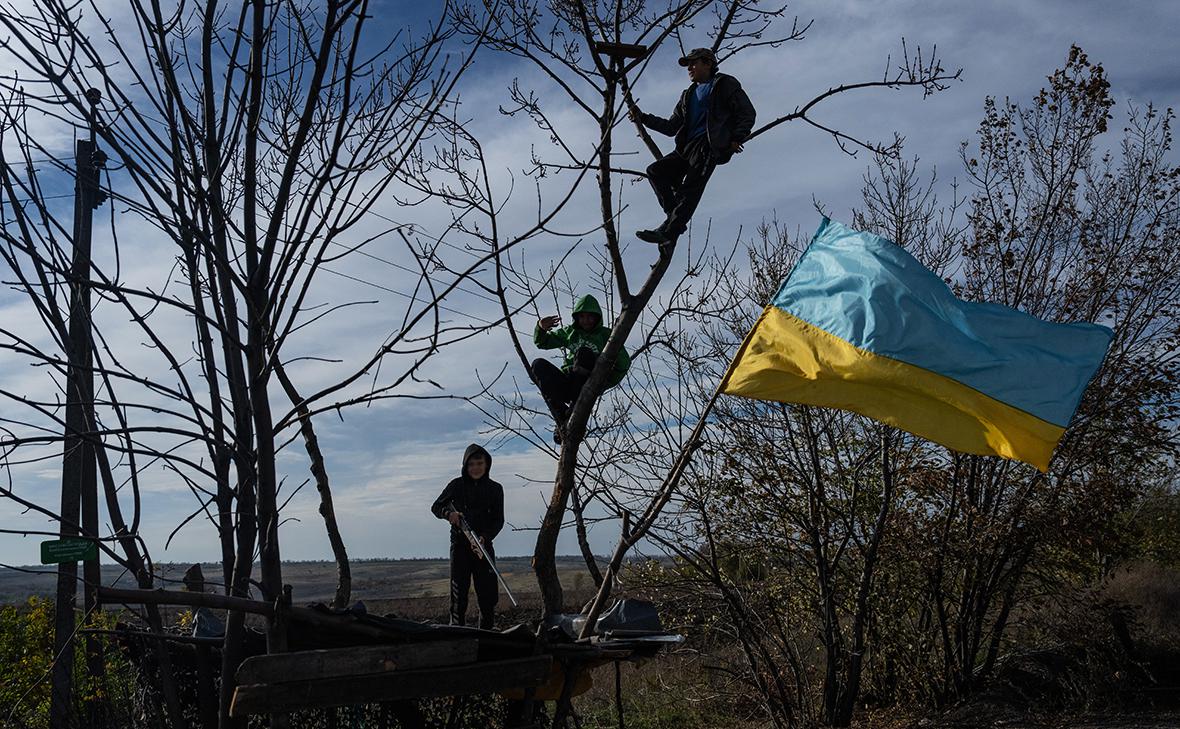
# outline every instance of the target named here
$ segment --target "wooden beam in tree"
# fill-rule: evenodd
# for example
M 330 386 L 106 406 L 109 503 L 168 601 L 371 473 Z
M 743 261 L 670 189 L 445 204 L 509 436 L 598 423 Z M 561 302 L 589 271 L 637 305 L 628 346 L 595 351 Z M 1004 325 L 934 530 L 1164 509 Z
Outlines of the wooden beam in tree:
M 539 685 L 549 677 L 552 659 L 546 655 L 502 661 L 488 661 L 450 667 L 388 672 L 375 674 L 267 684 L 240 685 L 236 688 L 230 711 L 232 717 L 243 717 L 251 714 L 289 712 L 307 708 L 340 706 L 428 697 L 452 696 L 492 692 L 513 688 L 526 688 Z
M 239 685 L 280 683 L 326 679 L 473 663 L 477 659 L 478 640 L 472 638 L 421 643 L 303 651 L 249 657 L 242 663 L 236 674 L 236 680 Z
M 646 57 L 649 51 L 648 47 L 642 45 L 632 44 L 613 43 L 602 41 L 595 41 L 593 47 L 595 52 L 601 54 L 609 56 L 613 59 L 634 58 L 642 58 Z

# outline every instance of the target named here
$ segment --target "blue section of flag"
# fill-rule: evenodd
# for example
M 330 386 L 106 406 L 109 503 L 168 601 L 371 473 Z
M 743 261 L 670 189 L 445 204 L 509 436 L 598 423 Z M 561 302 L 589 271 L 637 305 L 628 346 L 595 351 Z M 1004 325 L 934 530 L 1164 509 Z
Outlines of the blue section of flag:
M 959 301 L 944 282 L 896 244 L 879 236 L 854 230 L 825 218 L 805 253 L 773 299 L 773 305 L 861 349 L 935 372 L 975 389 L 991 397 L 1061 427 L 1067 426 L 1087 385 L 1101 363 L 1113 333 L 1108 327 L 1088 323 L 1052 323 L 998 304 Z

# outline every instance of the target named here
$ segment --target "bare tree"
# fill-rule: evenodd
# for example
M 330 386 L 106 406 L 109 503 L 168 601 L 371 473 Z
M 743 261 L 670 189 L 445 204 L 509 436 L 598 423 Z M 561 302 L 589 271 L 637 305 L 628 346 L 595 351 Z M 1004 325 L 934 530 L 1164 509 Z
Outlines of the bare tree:
M 66 430 L 59 396 L 66 373 L 70 291 L 84 287 L 98 299 L 86 316 L 97 383 L 81 437 L 94 448 L 112 529 L 109 537 L 92 533 L 145 587 L 153 585 L 153 569 L 141 538 L 143 480 L 152 469 L 164 468 L 197 498 L 191 520 L 206 519 L 217 532 L 226 594 L 245 597 L 255 584 L 265 600 L 278 600 L 283 592 L 278 532 L 287 495 L 275 455 L 294 438 L 303 438 L 339 572 L 338 607 L 349 601 L 349 562 L 332 507 L 328 468 L 313 425 L 318 415 L 398 397 L 451 397 L 422 375 L 424 365 L 443 348 L 497 322 L 443 319 L 439 307 L 481 263 L 451 274 L 433 266 L 445 239 L 422 239 L 378 212 L 421 143 L 448 111 L 456 84 L 474 56 L 479 40 L 448 60 L 447 7 L 425 31 L 372 40 L 373 13 L 367 0 L 335 0 L 322 4 L 249 2 L 233 9 L 209 2 L 130 0 L 115 19 L 98 6 L 48 0 L 27 11 L 0 13 L 8 50 L 21 65 L 0 83 L 5 102 L 2 121 L 3 255 L 11 285 L 27 296 L 30 321 L 5 323 L 0 347 L 44 371 L 44 384 L 32 393 L 5 388 L 4 464 L 9 470 L 45 457 Z M 55 201 L 72 172 L 54 139 L 80 127 L 93 127 L 109 171 L 101 189 L 111 200 L 99 252 L 84 270 L 71 272 L 71 210 Z M 389 330 L 359 355 L 323 352 L 316 337 L 344 311 L 376 303 L 354 289 L 343 302 L 331 282 L 351 278 L 349 261 L 377 259 L 401 269 L 395 289 L 362 279 L 359 283 L 399 296 Z M 221 722 L 229 726 L 228 707 L 242 646 L 244 613 L 230 610 L 223 652 Z M 56 520 L 61 515 L 10 487 L 3 494 Z M 282 630 L 267 631 L 271 651 L 284 650 Z M 147 358 L 127 345 L 130 340 L 146 346 Z
M 1103 70 L 1075 48 L 1030 107 L 988 99 L 976 145 L 963 145 L 964 172 L 972 189 L 962 226 L 958 193 L 945 208 L 937 202 L 933 177 L 923 179 L 916 164 L 880 158 L 864 187 L 864 205 L 854 216 L 857 225 L 899 241 L 971 300 L 999 300 L 1052 320 L 1105 322 L 1115 329 L 1114 341 L 1046 475 L 1013 461 L 956 454 L 850 415 L 804 407 L 726 400 L 718 404 L 704 453 L 672 512 L 651 534 L 680 560 L 659 581 L 714 616 L 741 652 L 722 666 L 781 725 L 812 722 L 845 725 L 868 687 L 878 702 L 923 700 L 938 703 L 962 698 L 994 673 L 1008 648 L 1011 617 L 1035 595 L 1053 595 L 1102 573 L 1099 555 L 1121 525 L 1117 514 L 1173 471 L 1175 442 L 1168 420 L 1175 406 L 1176 262 L 1174 241 L 1180 232 L 1180 172 L 1169 162 L 1171 114 L 1149 106 L 1128 108 L 1126 129 L 1109 154 L 1097 151 L 1112 105 Z M 750 250 L 765 278 L 744 284 L 746 295 L 726 328 L 713 328 L 717 342 L 701 351 L 732 350 L 806 241 L 765 240 Z M 706 367 L 692 382 L 705 383 L 717 376 Z
M 676 556 L 679 565 L 668 574 L 675 594 L 682 595 L 706 614 L 724 615 L 717 627 L 740 649 L 729 671 L 742 694 L 756 696 L 767 717 L 779 727 L 815 722 L 846 726 L 859 697 L 875 604 L 873 598 L 890 521 L 904 490 L 931 448 L 918 440 L 854 415 L 818 408 L 726 398 L 715 403 L 704 445 L 684 479 L 683 493 L 670 498 L 669 514 L 654 525 L 648 536 Z M 728 275 L 722 299 L 731 305 L 707 325 L 687 380 L 702 393 L 714 388 L 729 357 L 712 354 L 732 352 L 808 243 L 772 223 L 762 225 L 755 243 L 746 247 L 754 275 L 747 279 Z M 895 234 L 906 243 L 929 223 L 934 197 L 913 201 Z M 911 166 L 882 156 L 877 164 L 900 172 L 912 181 Z M 921 239 L 940 255 L 945 247 L 940 240 Z
M 971 186 L 970 241 L 964 248 L 961 294 L 974 299 L 1002 302 L 1048 319 L 1098 321 L 1115 329 L 1113 342 L 1045 476 L 989 459 L 954 457 L 936 478 L 937 487 L 914 505 L 915 532 L 926 536 L 918 562 L 927 566 L 929 620 L 939 634 L 944 696 L 962 695 L 997 666 L 1012 611 L 1025 595 L 1090 573 L 1093 555 L 1116 524 L 1112 516 L 1171 469 L 1176 442 L 1168 422 L 1176 406 L 1176 322 L 1180 268 L 1174 243 L 1180 233 L 1180 172 L 1167 163 L 1172 115 L 1149 106 L 1128 108 L 1126 129 L 1112 152 L 1099 153 L 1099 138 L 1106 131 L 1114 102 L 1103 69 L 1075 47 L 1030 106 L 987 99 L 976 148 L 964 144 L 962 159 Z
M 511 86 L 504 114 L 528 116 L 552 141 L 551 156 L 534 151 L 528 171 L 537 181 L 595 172 L 600 234 L 604 241 L 601 270 L 610 282 L 608 300 L 613 321 L 611 337 L 566 421 L 556 410 L 550 412 L 562 437 L 552 491 L 538 533 L 533 562 L 547 614 L 564 610 L 564 596 L 554 563 L 557 540 L 566 522 L 568 506 L 579 483 L 595 484 L 594 465 L 626 458 L 627 454 L 596 450 L 593 465 L 581 456 L 595 409 L 620 349 L 638 328 L 644 332 L 640 355 L 663 337 L 682 287 L 658 297 L 672 261 L 672 248 L 661 249 L 638 284 L 633 278 L 636 263 L 623 260 L 625 244 L 616 227 L 628 182 L 645 175 L 618 161 L 632 150 L 618 147 L 615 136 L 628 108 L 635 108 L 632 93 L 650 62 L 667 45 L 683 45 L 681 37 L 697 24 L 709 22 L 712 48 L 726 61 L 747 49 L 802 40 L 810 24 L 787 18 L 785 5 L 767 6 L 745 0 L 654 3 L 624 1 L 535 3 L 511 1 L 494 5 L 473 3 L 459 15 L 459 29 L 466 34 L 484 33 L 489 48 L 529 62 L 547 82 L 547 90 L 527 89 L 517 82 Z M 863 148 L 885 153 L 896 152 L 896 142 L 880 144 L 814 121 L 814 113 L 828 98 L 862 89 L 916 87 L 930 93 L 944 88 L 958 73 L 945 71 L 936 57 L 907 53 L 878 80 L 833 87 L 787 113 L 771 108 L 772 120 L 752 132 L 751 139 L 788 121 L 807 121 L 833 137 L 849 154 Z M 646 485 L 642 502 L 629 501 L 636 516 L 602 576 L 595 614 L 609 594 L 623 554 L 650 529 L 686 468 L 701 436 L 697 427 L 641 457 L 661 462 L 659 477 Z M 520 300 L 535 300 L 549 279 L 533 275 L 523 255 L 497 257 L 496 291 L 507 319 Z M 533 435 L 541 432 L 529 420 L 532 399 L 508 397 L 493 409 L 513 408 L 519 417 L 497 416 L 496 422 L 516 432 Z M 589 139 L 578 139 L 548 110 L 554 102 L 577 111 L 596 133 Z M 574 521 L 583 525 L 585 510 L 605 504 L 612 510 L 623 498 L 600 489 L 580 495 Z M 657 157 L 661 151 L 638 124 L 634 130 L 649 153 Z M 521 338 L 511 335 L 522 367 L 533 377 Z M 690 408 L 700 415 L 708 410 L 698 402 Z M 559 267 L 551 262 L 539 270 L 556 272 Z M 496 250 L 494 232 L 487 245 Z M 548 102 L 550 91 L 561 101 Z

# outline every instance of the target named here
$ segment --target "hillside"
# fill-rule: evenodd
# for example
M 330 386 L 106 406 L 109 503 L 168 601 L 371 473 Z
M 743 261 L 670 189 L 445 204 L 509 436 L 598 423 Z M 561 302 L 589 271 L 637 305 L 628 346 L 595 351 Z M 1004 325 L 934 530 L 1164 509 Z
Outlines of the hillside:
M 441 558 L 407 560 L 381 559 L 352 562 L 352 596 L 354 600 L 380 600 L 446 596 L 449 577 L 449 560 Z M 296 603 L 327 602 L 332 598 L 336 583 L 336 563 L 324 561 L 286 563 L 283 567 L 284 581 L 292 585 Z M 54 565 L 23 567 L 19 569 L 0 568 L 0 604 L 20 603 L 32 596 L 51 597 L 54 593 L 57 578 Z M 536 588 L 529 557 L 499 557 L 498 567 L 513 593 L 519 596 L 533 593 Z M 569 575 L 563 582 L 578 592 L 591 584 L 580 556 L 558 557 L 559 570 Z M 118 565 L 103 564 L 103 584 L 110 586 L 134 587 L 134 580 Z M 178 583 L 189 564 L 156 564 L 160 587 Z M 207 580 L 215 580 L 220 572 L 220 564 L 203 563 L 202 568 Z

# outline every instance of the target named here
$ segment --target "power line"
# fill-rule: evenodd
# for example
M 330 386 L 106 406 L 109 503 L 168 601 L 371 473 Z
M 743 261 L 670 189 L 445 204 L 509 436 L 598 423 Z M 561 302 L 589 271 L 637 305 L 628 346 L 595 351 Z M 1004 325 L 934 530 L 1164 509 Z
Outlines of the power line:
M 399 222 L 379 212 L 369 209 L 367 213 L 397 226 L 406 228 L 416 235 L 420 235 L 472 258 L 481 258 L 481 254 L 426 232 L 416 224 Z M 572 298 L 576 295 L 572 288 L 558 285 L 556 278 L 548 282 L 542 279 L 532 277 L 526 272 L 514 271 L 514 274 L 543 289 L 552 284 L 562 293 Z M 357 251 L 363 255 L 401 270 L 416 274 L 420 272 L 364 251 Z M 22 204 L 36 200 L 53 200 L 73 197 L 73 193 L 48 196 L 42 196 L 14 201 L 10 204 Z M 499 305 L 499 300 L 485 294 L 461 288 L 463 292 Z M 44 162 L 52 162 L 65 165 L 64 161 L 47 158 L 31 161 L 35 163 Z M 130 201 L 108 188 L 103 188 L 110 196 Z M 347 248 L 344 244 L 333 242 L 334 245 Z M 358 203 L 348 202 L 355 207 L 359 207 Z
M 474 258 L 481 258 L 480 254 L 425 232 L 418 225 L 401 223 L 381 213 L 369 209 L 368 213 L 397 226 L 410 229 L 414 234 L 422 236 Z M 390 293 L 415 302 L 425 301 L 417 296 L 323 266 L 323 270 L 346 279 Z M 357 253 L 401 271 L 417 275 L 422 272 L 362 250 L 356 250 Z M 492 327 L 495 322 L 455 308 L 437 304 L 439 309 Z M 500 300 L 483 292 L 457 286 L 458 291 L 499 306 Z M 534 278 L 525 273 L 515 272 L 520 276 L 543 289 L 549 285 L 546 281 Z M 73 193 L 50 196 L 43 196 L 35 199 L 48 200 L 74 197 Z M 557 286 L 558 290 L 572 297 L 574 292 L 569 288 Z M 530 337 L 532 332 L 522 331 L 513 327 L 519 336 Z M 113 197 L 126 199 L 112 190 L 103 188 Z M 347 249 L 352 247 L 332 240 L 333 245 Z M 22 204 L 34 200 L 29 198 L 17 202 Z M 14 219 L 1 221 L 4 224 L 16 221 Z
M 340 277 L 396 295 L 416 303 L 426 303 L 425 299 L 399 290 L 330 268 L 320 264 L 319 268 Z M 495 322 L 437 302 L 436 306 L 440 309 L 475 321 L 488 326 L 494 326 Z M 368 257 L 400 270 L 406 271 L 417 275 L 422 273 L 408 267 L 362 251 L 356 251 Z M 457 286 L 456 289 L 499 305 L 499 300 L 478 292 L 471 291 Z M 527 333 L 514 329 L 520 336 L 531 336 L 531 332 Z M 348 249 L 352 247 L 336 242 L 331 244 Z M 304 262 L 301 266 L 312 265 Z
M 417 303 L 425 301 L 416 296 L 369 281 L 355 276 L 331 269 L 325 266 L 319 266 L 322 270 L 352 281 L 370 286 L 389 293 L 397 295 Z M 445 311 L 474 320 L 486 325 L 494 325 L 495 322 L 437 303 L 438 308 Z
M 319 266 L 322 270 L 347 279 L 396 295 L 416 303 L 425 303 L 424 299 L 414 295 L 324 266 Z M 489 326 L 494 326 L 495 322 L 455 308 L 437 304 L 439 309 Z M 417 275 L 422 273 L 409 267 L 364 251 L 356 252 L 397 269 Z M 499 300 L 479 291 L 474 291 L 460 286 L 455 288 L 467 294 L 498 305 L 500 304 Z M 49 196 L 39 199 L 51 199 L 69 197 L 73 197 L 73 193 L 65 195 Z M 336 242 L 331 244 L 347 249 L 352 247 Z M 527 333 L 513 329 L 522 336 L 531 336 L 531 333 Z M 0 224 L 7 224 L 16 221 L 12 220 L 0 220 Z
M 5 200 L 0 200 L 0 204 L 6 202 L 12 205 L 23 205 L 30 202 L 49 200 L 68 198 L 75 197 L 73 192 L 49 196 L 42 196 L 20 199 L 15 201 Z
M 420 275 L 422 272 L 364 251 L 356 248 L 355 252 L 367 257 L 385 264 L 402 271 L 416 275 Z M 484 292 L 470 290 L 460 286 L 456 289 L 463 292 L 497 305 L 500 305 L 500 300 L 489 295 Z M 353 247 L 345 244 L 333 241 L 332 245 L 351 250 Z
M 408 228 L 416 234 L 422 236 L 474 258 L 481 258 L 480 254 L 425 232 L 418 225 L 399 222 L 379 212 L 369 209 L 367 213 L 395 225 Z M 548 286 L 545 281 L 534 278 L 523 272 L 513 272 L 541 288 Z M 574 293 L 571 288 L 557 287 L 561 292 L 573 297 Z M 356 207 L 360 206 L 356 203 L 348 203 Z

